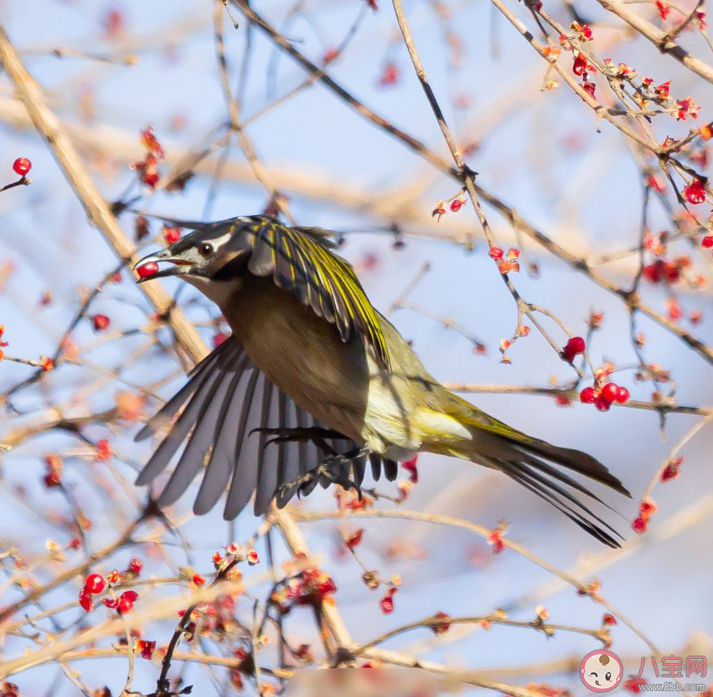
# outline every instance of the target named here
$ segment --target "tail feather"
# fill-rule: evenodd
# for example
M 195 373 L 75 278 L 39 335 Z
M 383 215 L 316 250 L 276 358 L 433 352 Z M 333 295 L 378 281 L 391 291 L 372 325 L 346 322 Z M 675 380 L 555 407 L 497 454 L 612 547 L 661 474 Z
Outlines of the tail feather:
M 583 484 L 567 474 L 548 464 L 538 458 L 526 455 L 523 455 L 522 462 L 530 467 L 540 471 L 558 481 L 571 487 L 577 491 L 605 506 L 611 510 L 611 507 L 592 491 Z
M 610 547 L 618 547 L 621 535 L 573 493 L 578 493 L 612 510 L 601 498 L 583 483 L 558 468 L 561 467 L 604 485 L 628 497 L 632 497 L 622 482 L 594 457 L 580 451 L 556 446 L 528 436 L 487 415 L 467 402 L 448 393 L 446 413 L 468 429 L 471 434 L 471 440 L 462 441 L 448 449 L 451 454 L 499 470 L 552 505 L 591 535 Z
M 539 489 L 540 485 L 548 487 L 548 496 L 554 497 L 558 494 L 561 498 L 559 502 L 564 505 L 563 499 L 573 505 L 576 509 L 572 509 L 573 513 L 577 514 L 577 509 L 583 514 L 585 514 L 589 516 L 619 538 L 623 539 L 619 533 L 608 523 L 570 492 L 565 489 L 554 481 L 548 480 L 523 464 L 519 463 L 510 463 L 519 471 L 532 482 L 537 484 Z M 582 487 L 586 494 L 605 505 L 596 495 Z
M 517 463 L 504 461 L 493 461 L 492 465 L 553 506 L 589 534 L 604 544 L 612 548 L 618 548 L 622 546 L 617 538 L 624 539 L 621 535 L 580 501 L 557 485 L 524 466 Z M 568 501 L 574 503 L 580 511 L 576 510 Z
M 577 450 L 555 446 L 547 442 L 535 439 L 529 439 L 530 442 L 525 442 L 521 439 L 508 438 L 514 445 L 523 450 L 534 453 L 564 467 L 605 485 L 631 499 L 631 494 L 617 477 L 612 474 L 606 467 L 592 456 Z

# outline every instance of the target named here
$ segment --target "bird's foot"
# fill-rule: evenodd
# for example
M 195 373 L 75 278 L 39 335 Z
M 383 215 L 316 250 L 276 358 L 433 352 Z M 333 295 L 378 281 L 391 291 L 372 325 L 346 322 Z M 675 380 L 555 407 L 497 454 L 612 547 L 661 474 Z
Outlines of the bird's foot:
M 361 486 L 351 478 L 353 461 L 369 451 L 365 448 L 358 448 L 343 454 L 330 457 L 313 469 L 294 480 L 279 487 L 275 496 L 277 507 L 282 509 L 296 493 L 299 496 L 308 496 L 320 483 L 325 489 L 331 484 L 337 484 L 346 489 L 354 489 L 361 500 L 362 496 Z

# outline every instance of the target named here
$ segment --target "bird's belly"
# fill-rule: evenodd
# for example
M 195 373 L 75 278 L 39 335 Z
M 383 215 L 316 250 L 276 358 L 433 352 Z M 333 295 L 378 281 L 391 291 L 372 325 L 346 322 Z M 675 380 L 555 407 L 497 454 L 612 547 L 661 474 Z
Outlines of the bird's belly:
M 362 435 L 367 407 L 369 376 L 366 358 L 361 342 L 354 340 L 347 343 L 342 342 L 334 327 L 298 303 L 291 303 L 288 295 L 280 304 L 261 303 L 262 309 L 257 316 L 244 314 L 241 318 L 227 318 L 253 362 L 269 377 L 271 381 L 300 407 L 321 422 L 360 443 L 365 442 Z
M 417 414 L 417 408 L 412 399 L 413 395 L 407 380 L 395 374 L 390 375 L 379 370 L 372 364 L 372 378 L 370 382 L 366 421 L 367 427 L 365 434 L 366 439 L 373 448 L 394 459 L 408 459 L 421 447 L 422 437 L 418 421 L 414 418 Z

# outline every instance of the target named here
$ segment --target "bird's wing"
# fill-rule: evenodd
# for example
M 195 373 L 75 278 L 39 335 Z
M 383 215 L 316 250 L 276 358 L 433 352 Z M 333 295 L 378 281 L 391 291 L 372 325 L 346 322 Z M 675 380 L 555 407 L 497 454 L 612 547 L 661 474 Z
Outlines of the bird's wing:
M 389 368 L 388 350 L 378 313 L 370 303 L 351 265 L 332 251 L 335 246 L 330 238 L 332 234 L 320 228 L 289 227 L 268 216 L 240 217 L 224 223 L 234 226 L 233 233 L 242 231 L 251 251 L 247 264 L 249 272 L 259 276 L 272 276 L 276 285 L 294 295 L 319 316 L 336 326 L 344 343 L 356 335 L 366 344 L 372 347 L 381 367 Z
M 137 485 L 147 485 L 163 472 L 185 442 L 185 446 L 169 479 L 158 499 L 159 507 L 171 505 L 186 491 L 202 469 L 204 474 L 194 506 L 195 514 L 203 514 L 212 509 L 224 491 L 228 491 L 224 514 L 226 520 L 236 517 L 255 493 L 255 515 L 265 514 L 278 488 L 293 481 L 322 463 L 329 453 L 313 441 L 284 441 L 268 443 L 271 437 L 264 429 L 325 429 L 318 422 L 275 387 L 265 375 L 254 366 L 236 339 L 231 336 L 194 368 L 187 383 L 137 434 L 136 441 L 168 428 L 168 433 L 138 477 Z M 348 439 L 324 437 L 325 445 L 339 455 L 359 447 Z M 359 485 L 364 476 L 366 461 L 353 462 L 355 482 Z M 372 465 L 375 478 L 380 474 L 381 460 L 377 455 Z M 387 477 L 392 474 L 384 460 Z M 285 505 L 289 497 L 279 502 Z

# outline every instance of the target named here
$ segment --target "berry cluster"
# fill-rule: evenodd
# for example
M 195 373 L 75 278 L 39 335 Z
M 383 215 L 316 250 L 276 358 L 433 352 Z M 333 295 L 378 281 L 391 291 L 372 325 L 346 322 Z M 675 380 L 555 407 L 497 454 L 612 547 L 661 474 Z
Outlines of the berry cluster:
M 141 131 L 141 143 L 145 147 L 147 152 L 146 157 L 142 160 L 134 163 L 130 168 L 136 171 L 139 177 L 140 181 L 151 189 L 155 189 L 160 181 L 161 175 L 158 168 L 158 162 L 165 158 L 165 153 L 154 133 L 153 128 L 150 126 Z
M 116 569 L 106 576 L 94 572 L 88 576 L 82 589 L 79 594 L 78 603 L 87 612 L 91 612 L 94 608 L 94 596 L 104 593 L 110 584 L 115 585 L 138 577 L 142 570 L 143 565 L 140 559 L 132 558 L 125 572 L 121 573 Z M 116 609 L 121 615 L 132 611 L 135 603 L 139 596 L 134 590 L 126 590 L 117 597 L 106 597 L 101 600 L 102 604 L 111 609 Z
M 435 209 L 432 212 L 432 217 L 437 217 L 438 222 L 447 211 L 447 205 L 451 212 L 456 213 L 465 205 L 467 201 L 465 193 L 467 189 L 463 188 L 454 196 L 446 201 L 439 201 L 436 205 Z
M 632 523 L 632 529 L 638 534 L 642 534 L 647 531 L 650 519 L 658 510 L 656 505 L 650 498 L 645 498 L 640 502 L 639 509 L 639 516 Z
M 125 614 L 132 611 L 136 600 L 139 598 L 138 593 L 132 590 L 124 591 L 118 598 L 106 598 L 102 599 L 102 603 L 107 607 L 111 609 L 115 609 L 121 614 Z
M 520 265 L 518 261 L 521 251 L 516 248 L 510 248 L 507 253 L 507 258 L 504 258 L 505 254 L 501 248 L 494 246 L 490 248 L 488 253 L 490 257 L 498 263 L 499 270 L 503 274 L 520 271 Z
M 273 594 L 271 599 L 273 603 L 283 614 L 287 614 L 294 605 L 311 605 L 317 607 L 326 602 L 331 602 L 332 595 L 337 589 L 336 585 L 329 575 L 314 567 L 309 567 L 297 576 L 290 579 L 277 590 Z
M 604 385 L 601 389 L 597 386 L 585 387 L 580 394 L 581 403 L 594 404 L 599 411 L 608 411 L 614 402 L 622 404 L 628 401 L 630 395 L 629 390 L 624 387 L 619 386 L 611 382 Z

